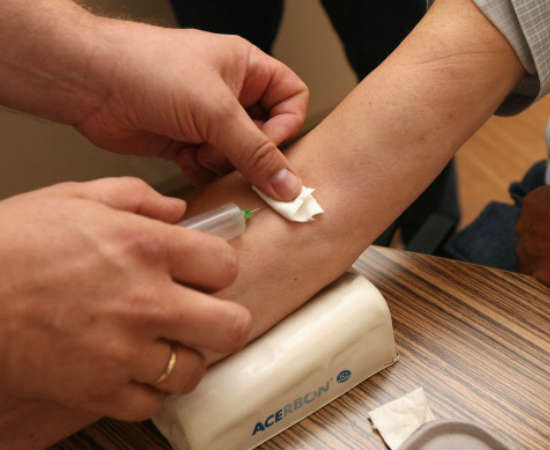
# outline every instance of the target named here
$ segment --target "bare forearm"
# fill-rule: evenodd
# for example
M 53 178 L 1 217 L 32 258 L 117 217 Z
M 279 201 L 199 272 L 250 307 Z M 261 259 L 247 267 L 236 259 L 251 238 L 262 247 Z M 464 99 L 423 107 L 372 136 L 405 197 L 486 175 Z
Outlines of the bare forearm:
M 101 102 L 105 87 L 97 76 L 98 72 L 90 67 L 110 63 L 102 60 L 99 54 L 101 36 L 97 32 L 99 19 L 69 0 L 3 0 L 0 5 L 0 104 L 65 123 L 75 123 L 95 109 Z
M 259 335 L 344 271 L 353 261 L 431 182 L 458 148 L 491 114 L 521 77 L 522 69 L 515 55 L 504 39 L 469 1 L 441 1 L 393 55 L 359 85 L 329 117 L 288 152 L 289 158 L 303 176 L 305 184 L 316 187 L 316 196 L 327 211 L 314 222 L 305 225 L 288 223 L 266 208 L 252 220 L 245 235 L 234 242 L 241 254 L 240 274 L 235 284 L 221 295 L 236 299 L 252 309 L 255 326 L 252 337 Z M 231 199 L 247 207 L 262 204 L 242 183 L 238 175 L 234 174 L 207 189 L 194 203 L 201 209 Z

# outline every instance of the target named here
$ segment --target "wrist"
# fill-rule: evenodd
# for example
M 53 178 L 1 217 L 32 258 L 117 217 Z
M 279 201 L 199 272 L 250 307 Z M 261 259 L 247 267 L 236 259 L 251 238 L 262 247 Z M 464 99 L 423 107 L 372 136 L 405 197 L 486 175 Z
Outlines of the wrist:
M 0 7 L 0 44 L 3 50 L 0 55 L 0 104 L 53 120 L 69 124 L 78 122 L 81 117 L 100 105 L 106 92 L 97 75 L 97 64 L 100 56 L 97 39 L 101 21 L 89 12 L 70 1 L 54 0 L 32 2 L 17 0 L 5 0 Z

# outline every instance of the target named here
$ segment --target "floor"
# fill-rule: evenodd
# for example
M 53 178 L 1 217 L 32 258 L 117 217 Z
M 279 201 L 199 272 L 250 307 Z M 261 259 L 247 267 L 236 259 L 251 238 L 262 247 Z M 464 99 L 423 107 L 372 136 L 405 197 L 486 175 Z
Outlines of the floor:
M 511 203 L 507 190 L 511 181 L 521 179 L 530 166 L 535 162 L 548 157 L 544 136 L 550 108 L 550 102 L 548 96 L 517 116 L 509 117 L 493 117 L 471 138 L 464 145 L 457 154 L 457 163 L 459 179 L 459 193 L 462 211 L 461 227 L 471 222 L 482 210 L 489 201 L 495 200 L 507 203 Z

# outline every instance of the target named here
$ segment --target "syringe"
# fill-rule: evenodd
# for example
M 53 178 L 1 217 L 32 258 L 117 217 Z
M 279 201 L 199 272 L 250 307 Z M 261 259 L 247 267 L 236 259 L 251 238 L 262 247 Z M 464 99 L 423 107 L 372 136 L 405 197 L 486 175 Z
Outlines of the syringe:
M 253 210 L 246 209 L 242 210 L 234 203 L 227 203 L 215 209 L 202 213 L 178 223 L 179 225 L 189 229 L 197 230 L 202 232 L 220 237 L 226 240 L 232 239 L 244 233 L 246 226 L 246 222 L 257 209 Z

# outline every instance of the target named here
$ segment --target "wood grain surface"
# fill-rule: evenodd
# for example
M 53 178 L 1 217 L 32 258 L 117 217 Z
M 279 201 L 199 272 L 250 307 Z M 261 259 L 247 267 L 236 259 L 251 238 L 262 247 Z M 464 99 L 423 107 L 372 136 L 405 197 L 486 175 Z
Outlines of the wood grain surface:
M 527 276 L 430 256 L 371 246 L 368 253 L 368 277 L 380 290 L 390 305 L 400 362 L 372 377 L 321 410 L 262 445 L 264 449 L 289 448 L 385 448 L 380 436 L 373 430 L 368 420 L 369 410 L 422 386 L 432 409 L 437 418 L 473 421 L 492 432 L 514 449 L 550 449 L 549 424 L 549 410 L 550 290 Z M 105 419 L 57 444 L 53 449 L 162 449 L 170 447 L 149 422 L 140 424 L 124 423 Z
M 512 200 L 508 192 L 510 183 L 521 180 L 529 168 L 536 162 L 548 158 L 545 140 L 545 130 L 549 115 L 550 98 L 547 96 L 522 113 L 511 117 L 492 116 L 460 149 L 456 155 L 459 197 L 462 215 L 459 228 L 471 223 L 492 200 L 510 204 Z

